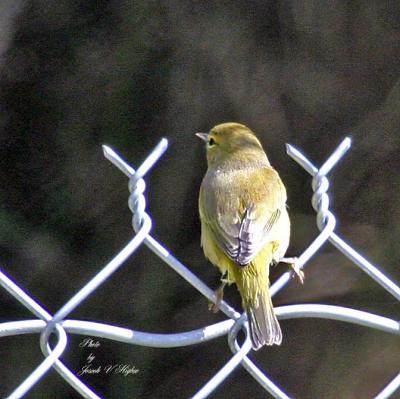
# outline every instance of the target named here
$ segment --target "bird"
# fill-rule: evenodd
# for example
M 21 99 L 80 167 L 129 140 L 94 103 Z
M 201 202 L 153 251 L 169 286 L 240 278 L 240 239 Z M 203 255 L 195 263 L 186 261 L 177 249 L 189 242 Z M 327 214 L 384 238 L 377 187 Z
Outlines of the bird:
M 227 122 L 215 126 L 207 133 L 195 134 L 206 143 L 207 170 L 201 183 L 199 195 L 199 212 L 201 227 L 201 244 L 205 257 L 220 270 L 222 284 L 215 292 L 215 304 L 211 303 L 210 310 L 217 311 L 222 298 L 225 285 L 235 283 L 241 296 L 242 306 L 247 314 L 251 343 L 255 351 L 266 345 L 280 345 L 282 341 L 282 331 L 274 311 L 269 289 L 269 266 L 281 262 L 289 245 L 290 235 L 290 222 L 286 204 L 287 200 L 286 189 L 277 171 L 272 167 L 258 138 L 249 128 L 242 124 L 234 122 Z M 301 279 L 302 272 L 297 270 Z

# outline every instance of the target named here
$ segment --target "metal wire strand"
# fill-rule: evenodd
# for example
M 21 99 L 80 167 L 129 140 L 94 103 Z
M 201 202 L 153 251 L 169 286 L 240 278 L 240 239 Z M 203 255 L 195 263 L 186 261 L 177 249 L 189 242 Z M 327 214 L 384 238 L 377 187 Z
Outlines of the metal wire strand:
M 17 328 L 13 335 L 17 335 L 21 333 L 29 333 L 29 327 L 35 326 L 35 322 L 41 323 L 42 327 L 36 332 L 41 332 L 45 326 L 45 321 L 51 320 L 51 315 L 12 280 L 2 272 L 0 270 L 0 285 L 2 286 L 10 293 L 23 305 L 31 311 L 36 316 L 43 320 L 43 322 L 37 320 L 24 322 L 28 325 L 23 325 L 19 322 L 9 323 L 3 323 L 4 329 L 0 328 L 0 336 L 10 334 L 4 334 L 14 329 L 13 324 L 18 323 L 16 324 Z M 53 366 L 64 379 L 79 393 L 85 398 L 92 399 L 99 399 L 95 392 L 74 375 L 58 358 L 53 365 Z M 18 391 L 14 392 L 16 398 L 19 397 L 23 397 L 36 382 L 39 381 L 42 375 L 39 373 L 35 373 L 34 377 L 30 377 L 29 383 L 25 383 L 25 388 L 21 389 L 21 384 Z M 47 344 L 46 346 L 45 353 L 46 357 L 51 355 Z M 60 324 L 56 326 L 60 329 Z M 11 325 L 8 329 L 7 325 Z M 52 355 L 57 356 L 57 353 Z
M 244 317 L 240 317 L 235 323 L 230 330 L 228 336 L 228 342 L 234 341 L 237 346 L 237 350 L 235 350 L 234 355 L 213 377 L 213 378 L 206 383 L 191 399 L 202 399 L 208 397 L 237 367 L 252 347 L 251 341 L 249 336 L 249 332 L 247 323 Z M 237 343 L 236 337 L 240 330 L 244 330 L 246 336 L 245 340 L 240 348 Z
M 67 344 L 67 336 L 64 330 L 57 325 L 56 330 L 58 341 L 54 349 L 42 362 L 7 398 L 8 399 L 20 399 L 43 377 L 58 359 L 61 355 L 65 349 Z
M 347 244 L 338 236 L 332 231 L 328 239 L 334 246 L 365 272 L 399 301 L 400 301 L 400 287 L 394 283 L 391 279 L 384 275 L 377 267 L 373 265 Z M 307 171 L 310 175 L 316 178 L 313 182 L 313 189 L 317 186 L 316 182 L 328 173 L 343 155 L 347 152 L 351 145 L 351 139 L 347 136 L 319 170 L 298 150 L 294 147 L 290 145 L 286 146 L 288 155 Z M 322 228 L 319 224 L 318 228 Z

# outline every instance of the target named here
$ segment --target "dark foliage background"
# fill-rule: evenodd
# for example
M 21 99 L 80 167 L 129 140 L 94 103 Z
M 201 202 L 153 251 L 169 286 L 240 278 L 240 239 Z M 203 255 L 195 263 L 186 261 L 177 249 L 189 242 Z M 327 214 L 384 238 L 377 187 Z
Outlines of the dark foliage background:
M 241 121 L 256 131 L 288 188 L 293 231 L 289 255 L 299 254 L 317 233 L 311 202 L 310 178 L 284 154 L 284 143 L 289 142 L 304 150 L 318 165 L 345 135 L 352 134 L 354 147 L 332 174 L 330 193 L 340 235 L 399 282 L 399 228 L 400 26 L 400 4 L 395 1 L 241 1 L 219 2 L 160 1 L 4 0 L 0 4 L 0 256 L 2 269 L 51 312 L 55 312 L 132 237 L 126 178 L 103 158 L 100 145 L 107 142 L 137 166 L 163 135 L 171 141 L 168 152 L 148 176 L 148 209 L 154 220 L 153 234 L 207 283 L 216 288 L 219 273 L 204 260 L 199 244 L 197 191 L 206 167 L 203 147 L 193 135 L 223 121 Z M 396 336 L 334 321 L 308 320 L 283 321 L 284 345 L 262 350 L 250 356 L 287 392 L 297 398 L 371 398 L 396 373 L 399 360 Z M 98 321 L 150 332 L 173 332 L 191 330 L 221 320 L 223 316 L 208 313 L 206 300 L 146 249 L 140 249 L 118 272 L 72 314 L 72 318 Z M 132 347 L 100 339 L 101 347 L 93 351 L 99 364 L 130 363 L 141 371 L 136 376 L 88 376 L 84 379 L 104 398 L 187 398 L 203 385 L 231 356 L 224 338 L 207 344 L 170 350 Z M 294 282 L 275 299 L 275 304 L 306 303 L 340 304 L 398 318 L 398 306 L 391 297 L 328 244 L 309 265 L 304 287 Z M 15 336 L 1 339 L 0 396 L 5 397 L 42 359 L 37 336 Z M 238 370 L 215 392 L 214 398 L 261 398 L 267 395 L 244 370 Z M 74 398 L 78 395 L 52 371 L 29 393 L 28 398 Z M 31 314 L 0 289 L 1 321 L 32 318 Z M 72 336 L 63 359 L 73 369 L 80 370 L 90 352 L 78 347 L 82 337 Z M 232 286 L 226 294 L 229 301 L 239 306 L 237 290 Z M 283 265 L 273 271 L 272 280 L 286 270 Z

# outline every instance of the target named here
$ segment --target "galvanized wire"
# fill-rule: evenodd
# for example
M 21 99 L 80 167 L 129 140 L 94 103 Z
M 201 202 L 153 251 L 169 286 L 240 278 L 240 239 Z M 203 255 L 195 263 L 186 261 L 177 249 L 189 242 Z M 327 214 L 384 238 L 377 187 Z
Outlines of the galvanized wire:
M 213 291 L 176 258 L 161 244 L 150 235 L 152 220 L 146 212 L 145 185 L 144 178 L 167 148 L 167 140 L 163 139 L 156 147 L 136 171 L 108 146 L 103 146 L 104 155 L 128 177 L 130 194 L 128 204 L 132 214 L 132 225 L 136 234 L 120 252 L 52 316 L 27 293 L 0 270 L 0 284 L 23 305 L 32 312 L 37 319 L 0 323 L 0 337 L 23 334 L 40 334 L 40 346 L 45 359 L 11 392 L 8 398 L 19 399 L 26 395 L 30 390 L 52 367 L 84 398 L 101 398 L 98 394 L 63 364 L 60 358 L 68 343 L 68 334 L 88 335 L 136 345 L 163 348 L 171 348 L 203 343 L 227 334 L 229 348 L 234 353 L 213 377 L 194 394 L 193 399 L 206 398 L 241 364 L 263 388 L 275 398 L 288 399 L 288 395 L 246 356 L 251 350 L 251 345 L 248 335 L 248 325 L 245 313 L 240 313 L 223 300 L 218 306 L 229 318 L 222 322 L 191 331 L 171 334 L 157 334 L 137 331 L 96 322 L 66 319 L 69 314 L 100 287 L 137 249 L 143 243 L 203 295 L 210 300 L 215 300 Z M 312 204 L 317 214 L 317 225 L 321 232 L 295 261 L 299 268 L 305 267 L 307 263 L 327 241 L 331 243 L 398 300 L 400 300 L 400 288 L 394 282 L 347 244 L 334 232 L 336 219 L 329 209 L 329 181 L 327 176 L 351 146 L 350 138 L 345 138 L 323 165 L 318 169 L 298 150 L 287 144 L 287 153 L 313 177 L 312 184 L 313 191 Z M 400 335 L 400 323 L 395 320 L 370 313 L 338 306 L 315 304 L 300 304 L 275 308 L 279 319 L 305 318 L 309 317 L 331 319 L 356 324 Z M 387 399 L 400 388 L 400 372 L 377 394 L 376 399 Z M 273 296 L 291 280 L 293 272 L 285 272 L 270 288 Z M 247 334 L 245 340 L 239 346 L 236 336 L 241 329 Z M 50 334 L 55 334 L 57 341 L 53 349 L 49 343 Z

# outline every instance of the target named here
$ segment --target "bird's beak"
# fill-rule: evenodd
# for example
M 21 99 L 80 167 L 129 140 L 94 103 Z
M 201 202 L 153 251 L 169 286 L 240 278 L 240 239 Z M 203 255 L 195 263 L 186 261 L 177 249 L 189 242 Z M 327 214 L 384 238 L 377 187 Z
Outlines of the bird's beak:
M 201 139 L 206 142 L 208 142 L 208 133 L 196 133 L 195 135 Z

